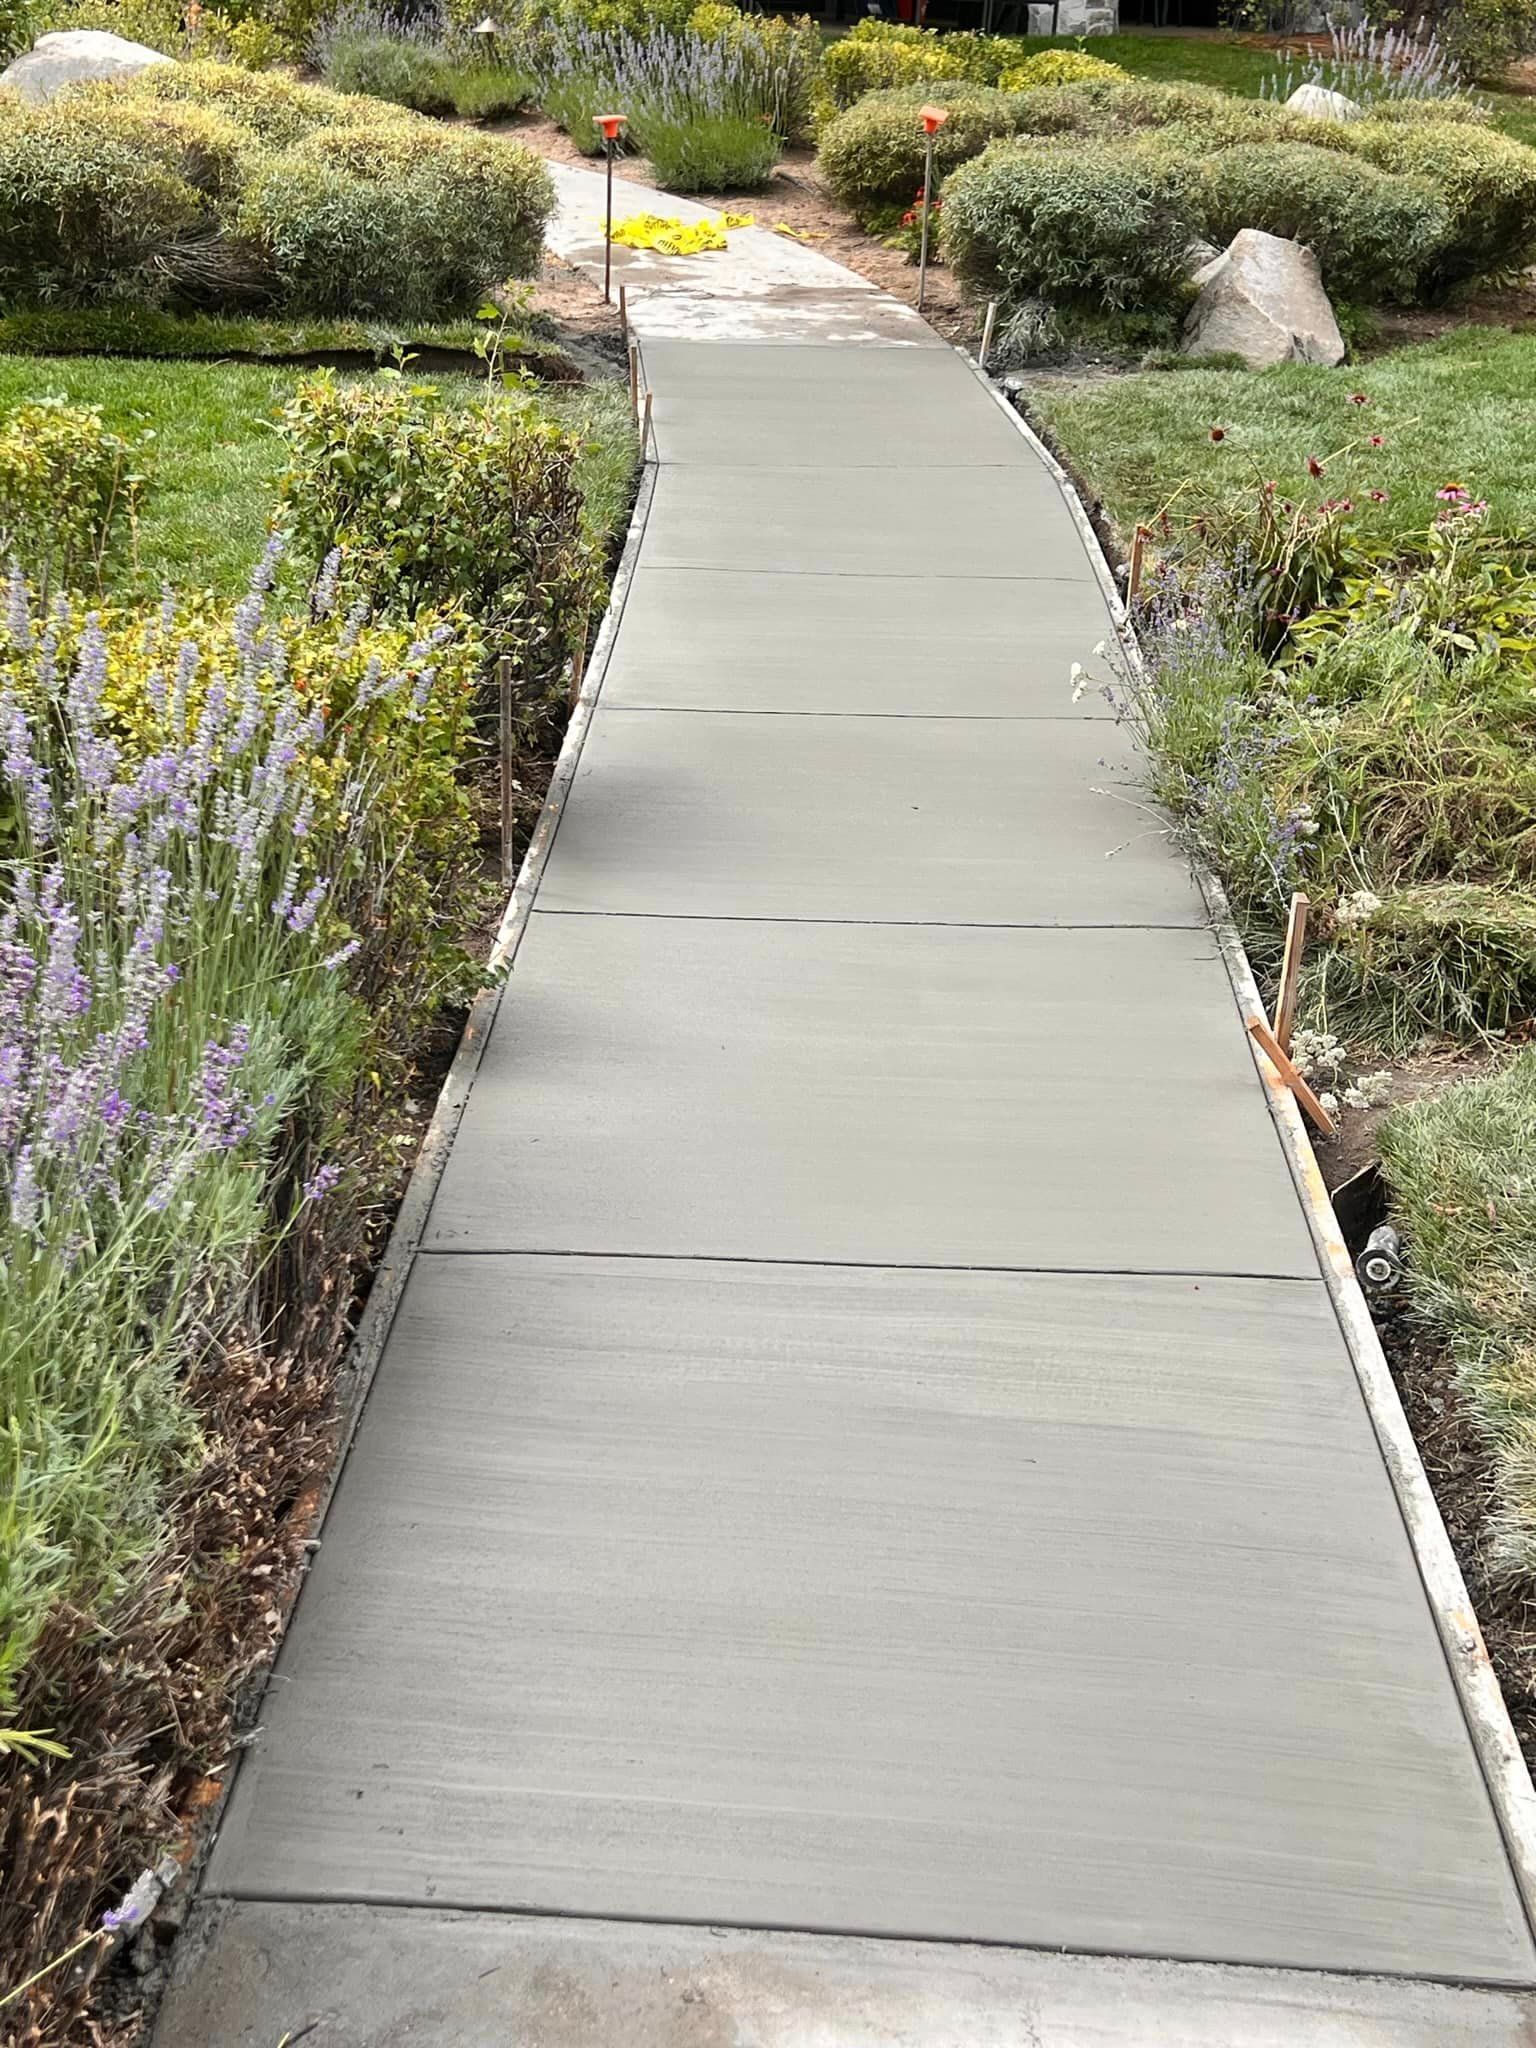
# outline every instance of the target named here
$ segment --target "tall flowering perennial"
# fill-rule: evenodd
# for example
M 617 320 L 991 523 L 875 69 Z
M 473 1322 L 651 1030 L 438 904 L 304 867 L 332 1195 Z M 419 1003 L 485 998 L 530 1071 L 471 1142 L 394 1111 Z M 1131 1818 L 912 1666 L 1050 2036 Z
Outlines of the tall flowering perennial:
M 311 1152 L 331 1113 L 324 1087 L 345 1088 L 335 1047 L 359 1042 L 349 982 L 362 966 L 356 917 L 377 917 L 382 849 L 416 759 L 395 742 L 430 725 L 441 664 L 463 690 L 447 628 L 383 637 L 389 665 L 364 621 L 279 623 L 270 610 L 276 543 L 231 617 L 165 605 L 125 616 L 83 611 L 60 598 L 41 608 L 13 573 L 0 629 L 0 1497 L 13 1504 L 0 1534 L 0 1711 L 56 1598 L 100 1593 L 152 1538 L 166 1463 L 188 1432 L 178 1380 L 296 1211 L 333 1188 L 339 1169 Z M 279 1170 L 291 1155 L 307 1171 L 300 1190 Z

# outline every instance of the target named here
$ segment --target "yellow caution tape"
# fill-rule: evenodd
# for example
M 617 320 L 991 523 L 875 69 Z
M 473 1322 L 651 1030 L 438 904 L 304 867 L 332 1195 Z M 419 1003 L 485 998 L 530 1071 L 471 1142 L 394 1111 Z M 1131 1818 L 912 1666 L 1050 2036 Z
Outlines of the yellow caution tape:
M 693 222 L 643 212 L 615 222 L 612 233 L 613 242 L 631 248 L 654 251 L 673 256 L 685 256 L 726 250 L 728 230 L 754 225 L 754 216 L 723 213 L 716 218 Z

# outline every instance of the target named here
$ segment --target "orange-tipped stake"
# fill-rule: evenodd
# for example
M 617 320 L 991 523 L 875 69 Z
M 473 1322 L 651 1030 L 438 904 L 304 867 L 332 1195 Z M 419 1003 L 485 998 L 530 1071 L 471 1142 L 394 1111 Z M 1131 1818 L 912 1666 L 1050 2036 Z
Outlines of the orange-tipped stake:
M 922 310 L 925 304 L 931 203 L 932 199 L 934 138 L 948 118 L 947 110 L 925 104 L 918 112 L 926 140 L 925 169 L 922 205 L 918 310 Z
M 624 113 L 612 112 L 593 116 L 594 125 L 604 136 L 606 163 L 605 267 L 604 278 L 604 291 L 605 303 L 611 303 L 611 269 L 613 190 L 613 168 L 615 144 L 628 118 Z

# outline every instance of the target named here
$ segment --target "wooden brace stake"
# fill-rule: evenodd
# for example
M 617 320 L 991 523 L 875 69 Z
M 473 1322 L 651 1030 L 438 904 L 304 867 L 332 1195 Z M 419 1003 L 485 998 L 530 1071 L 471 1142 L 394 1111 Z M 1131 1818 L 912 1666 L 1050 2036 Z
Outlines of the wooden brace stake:
M 641 429 L 641 440 L 642 458 L 652 442 L 652 407 L 653 399 L 651 389 L 646 389 L 643 398 Z
M 619 287 L 619 313 L 621 325 L 621 333 L 624 344 L 629 346 L 629 328 L 627 308 L 627 288 L 622 282 Z
M 1134 603 L 1139 591 L 1142 575 L 1145 544 L 1150 537 L 1150 529 L 1139 524 L 1134 531 L 1130 556 L 1127 584 L 1127 603 Z
M 631 342 L 628 349 L 629 388 L 632 416 L 638 424 L 640 408 L 639 384 L 640 368 L 638 347 Z
M 1290 1055 L 1299 984 L 1307 931 L 1309 900 L 1305 893 L 1297 892 L 1292 895 L 1275 1012 L 1274 1035 L 1283 1052 Z
M 1255 1019 L 1248 1022 L 1247 1029 L 1291 1091 L 1318 1131 L 1325 1135 L 1334 1135 L 1335 1124 L 1264 1021 Z

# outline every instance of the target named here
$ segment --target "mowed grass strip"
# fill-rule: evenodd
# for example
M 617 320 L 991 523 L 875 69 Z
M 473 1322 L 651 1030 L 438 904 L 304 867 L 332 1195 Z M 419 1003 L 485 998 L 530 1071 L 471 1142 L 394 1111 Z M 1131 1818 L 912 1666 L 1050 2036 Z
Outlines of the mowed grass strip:
M 1221 369 L 1156 372 L 1078 382 L 1040 382 L 1027 388 L 1025 399 L 1123 535 L 1157 512 L 1184 479 L 1242 487 L 1270 478 L 1308 503 L 1325 494 L 1351 497 L 1361 528 L 1389 537 L 1425 528 L 1438 509 L 1434 492 L 1454 480 L 1489 502 L 1492 529 L 1528 535 L 1536 526 L 1536 411 L 1528 396 L 1536 386 L 1536 337 L 1477 326 L 1343 370 L 1292 364 L 1260 373 Z M 1307 457 L 1323 460 L 1376 434 L 1384 444 L 1330 461 L 1321 482 L 1308 476 Z M 1388 493 L 1384 503 L 1369 499 L 1372 488 Z
M 266 541 L 288 460 L 278 422 L 282 408 L 308 370 L 247 365 L 96 358 L 45 358 L 0 354 L 0 411 L 51 395 L 73 404 L 99 406 L 109 427 L 142 444 L 143 490 L 136 542 L 121 550 L 110 577 L 115 595 L 156 595 L 165 582 L 228 596 L 242 591 Z M 607 543 L 628 514 L 638 453 L 625 384 L 616 379 L 527 389 L 527 402 L 584 440 L 577 467 L 589 533 L 600 546 Z M 485 399 L 486 383 L 469 376 L 430 378 L 466 406 Z

